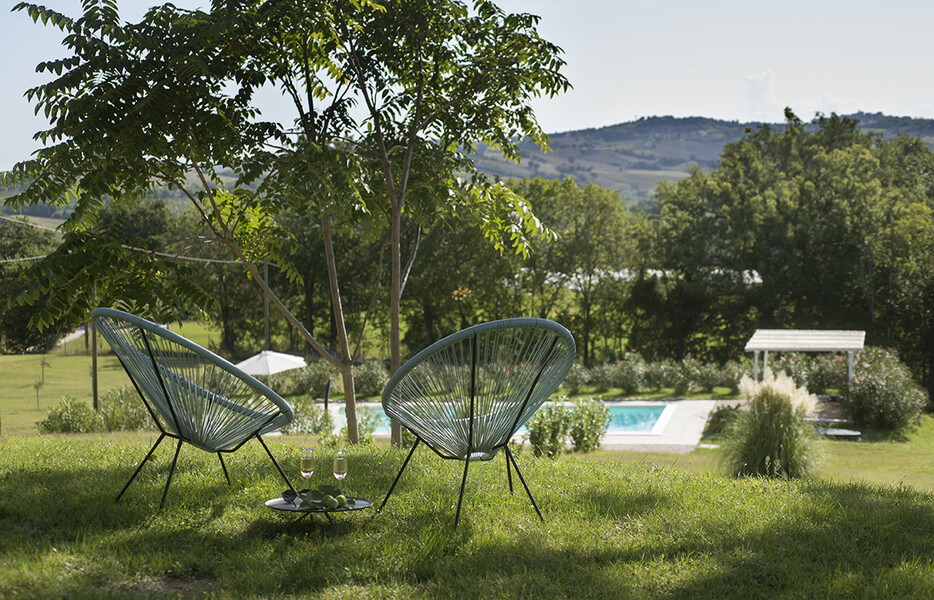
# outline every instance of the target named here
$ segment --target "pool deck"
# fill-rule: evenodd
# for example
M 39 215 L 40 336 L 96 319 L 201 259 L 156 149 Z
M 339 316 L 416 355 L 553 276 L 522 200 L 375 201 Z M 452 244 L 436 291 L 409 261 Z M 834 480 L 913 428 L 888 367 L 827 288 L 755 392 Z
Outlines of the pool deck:
M 607 434 L 602 441 L 601 449 L 606 450 L 644 452 L 658 452 L 688 454 L 698 447 L 709 412 L 716 406 L 716 400 L 676 400 L 674 401 L 632 401 L 632 403 L 652 405 L 674 405 L 675 409 L 661 433 L 657 434 Z

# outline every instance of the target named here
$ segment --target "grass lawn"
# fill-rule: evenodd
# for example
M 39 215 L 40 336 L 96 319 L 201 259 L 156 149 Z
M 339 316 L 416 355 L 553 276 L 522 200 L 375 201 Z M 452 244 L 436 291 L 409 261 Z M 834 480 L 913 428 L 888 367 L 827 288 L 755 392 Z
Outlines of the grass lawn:
M 336 516 L 335 524 L 278 514 L 262 506 L 285 487 L 258 444 L 251 442 L 227 460 L 233 484 L 227 487 L 215 457 L 185 446 L 163 511 L 158 506 L 173 448 L 164 444 L 118 505 L 112 501 L 152 441 L 151 434 L 0 439 L 0 598 L 194 597 L 425 598 L 922 598 L 934 596 L 934 496 L 905 487 L 819 481 L 790 482 L 734 479 L 642 461 L 536 459 L 525 453 L 517 458 L 546 518 L 539 522 L 520 486 L 510 496 L 501 457 L 490 464 L 471 464 L 460 528 L 451 531 L 463 464 L 441 460 L 425 448 L 417 451 L 384 512 Z M 353 448 L 345 492 L 380 501 L 405 456 L 399 451 L 376 448 Z M 283 436 L 269 443 L 290 475 L 296 475 L 300 442 Z M 312 485 L 329 481 L 328 473 L 316 473 Z

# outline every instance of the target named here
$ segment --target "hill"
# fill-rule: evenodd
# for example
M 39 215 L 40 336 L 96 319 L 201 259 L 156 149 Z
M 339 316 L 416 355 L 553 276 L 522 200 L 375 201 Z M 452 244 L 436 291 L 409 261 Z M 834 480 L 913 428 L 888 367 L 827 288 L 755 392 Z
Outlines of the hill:
M 495 151 L 482 147 L 478 151 L 477 165 L 485 173 L 506 178 L 542 177 L 557 178 L 572 176 L 581 184 L 592 182 L 616 191 L 634 204 L 651 197 L 659 180 L 674 181 L 687 175 L 692 164 L 704 169 L 716 168 L 723 145 L 742 138 L 745 129 L 758 127 L 761 123 L 743 123 L 698 117 L 679 118 L 663 116 L 642 118 L 638 120 L 605 127 L 551 134 L 551 153 L 543 153 L 531 143 L 521 144 L 522 161 L 517 165 L 506 161 Z M 934 147 L 934 120 L 887 116 L 880 113 L 858 113 L 846 116 L 859 120 L 861 130 L 876 132 L 888 138 L 901 134 L 919 137 L 929 146 Z

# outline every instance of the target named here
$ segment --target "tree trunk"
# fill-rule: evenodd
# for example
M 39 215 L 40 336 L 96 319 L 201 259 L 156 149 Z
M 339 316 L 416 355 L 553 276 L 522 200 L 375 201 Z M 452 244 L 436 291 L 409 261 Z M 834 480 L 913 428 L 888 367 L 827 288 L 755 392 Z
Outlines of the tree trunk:
M 355 401 L 355 392 L 353 378 L 353 359 L 351 355 L 343 314 L 336 269 L 336 265 L 330 228 L 330 219 L 326 211 L 321 216 L 325 254 L 330 285 L 332 304 L 332 312 L 337 330 L 339 351 L 341 358 L 340 370 L 343 378 L 345 398 L 345 411 L 348 441 L 353 444 L 359 443 L 358 428 Z
M 393 201 L 391 217 L 391 278 L 390 311 L 391 322 L 390 335 L 390 374 L 395 374 L 401 366 L 401 346 L 400 323 L 401 293 L 401 206 L 397 206 Z M 401 447 L 402 441 L 400 424 L 392 420 L 391 429 L 391 440 L 393 445 Z

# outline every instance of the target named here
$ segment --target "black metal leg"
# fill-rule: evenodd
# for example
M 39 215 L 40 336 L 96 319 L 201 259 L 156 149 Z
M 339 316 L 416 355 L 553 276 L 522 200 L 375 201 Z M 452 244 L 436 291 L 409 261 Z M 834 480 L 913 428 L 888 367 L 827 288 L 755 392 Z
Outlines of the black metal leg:
M 457 525 L 458 525 L 462 502 L 463 497 L 468 473 L 469 459 L 465 461 L 465 465 L 464 472 L 463 476 L 455 519 L 454 528 L 456 529 Z
M 155 444 L 152 447 L 148 453 L 124 487 L 118 495 L 115 502 L 118 503 L 120 499 L 145 464 L 167 434 L 162 433 Z
M 509 485 L 509 489 L 511 494 L 513 493 L 513 484 L 511 474 L 510 462 L 508 454 L 505 459 L 507 468 L 507 476 Z
M 183 442 L 179 439 L 176 451 L 168 476 L 161 503 L 160 504 L 160 511 L 163 507 L 176 465 L 178 456 Z
M 217 455 L 220 461 L 225 477 L 227 481 L 228 485 L 230 485 L 230 480 L 229 475 L 224 462 L 221 452 L 218 452 Z
M 271 459 L 280 474 L 287 484 L 290 490 L 297 493 L 297 491 L 291 483 L 289 479 L 286 475 L 265 443 L 259 434 L 255 435 Z
M 400 478 L 402 473 L 406 467 L 420 441 L 422 441 L 416 437 L 415 441 L 399 472 L 393 482 L 387 494 L 376 513 L 378 513 L 382 510 Z
M 526 483 L 512 454 L 507 445 L 506 448 L 507 458 L 511 461 L 524 488 L 528 495 L 535 510 L 543 523 L 544 519 L 527 484 Z

